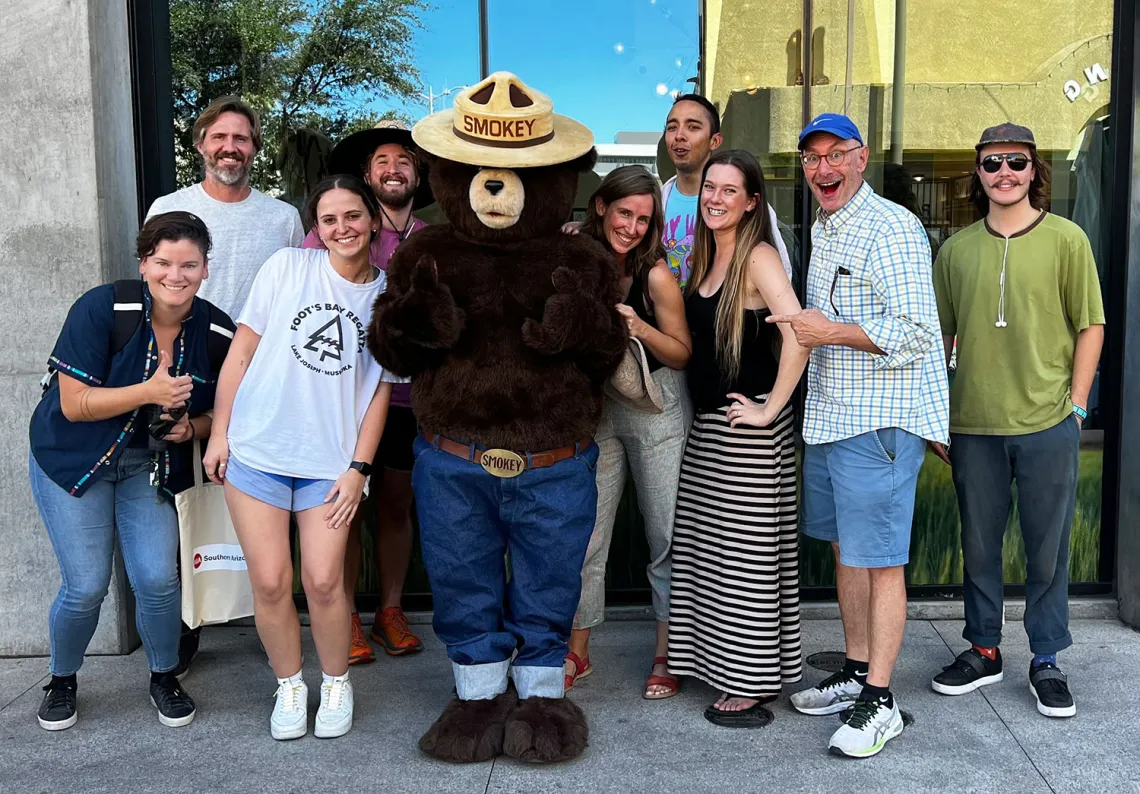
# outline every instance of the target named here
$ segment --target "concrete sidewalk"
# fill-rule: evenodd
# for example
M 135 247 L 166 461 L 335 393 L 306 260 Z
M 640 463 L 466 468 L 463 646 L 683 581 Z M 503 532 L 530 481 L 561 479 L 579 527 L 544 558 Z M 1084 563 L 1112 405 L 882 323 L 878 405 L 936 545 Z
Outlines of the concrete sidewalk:
M 915 724 L 872 760 L 837 759 L 824 751 L 838 717 L 809 718 L 793 712 L 785 697 L 773 707 L 777 720 L 761 731 L 734 731 L 711 726 L 700 714 L 717 693 L 689 680 L 678 697 L 659 703 L 640 697 L 651 656 L 654 628 L 649 622 L 608 622 L 595 632 L 591 655 L 596 672 L 572 691 L 592 722 L 591 745 L 582 759 L 544 768 L 504 759 L 480 765 L 451 767 L 420 755 L 415 743 L 451 695 L 450 663 L 428 626 L 418 626 L 428 650 L 413 658 L 387 658 L 352 672 L 356 698 L 355 728 L 342 739 L 272 742 L 267 731 L 275 683 L 251 628 L 206 629 L 201 651 L 185 684 L 200 708 L 194 724 L 181 730 L 161 727 L 147 697 L 145 655 L 89 658 L 79 676 L 79 723 L 67 732 L 49 733 L 36 726 L 35 714 L 46 678 L 46 659 L 0 659 L 0 792 L 172 792 L 470 792 L 904 792 L 1140 792 L 1140 714 L 1135 683 L 1140 666 L 1140 634 L 1113 620 L 1074 620 L 1075 646 L 1062 654 L 1061 665 L 1069 674 L 1079 713 L 1072 720 L 1049 720 L 1036 712 L 1026 679 L 1030 654 L 1021 626 L 1011 624 L 1005 644 L 1006 681 L 958 699 L 933 694 L 928 680 L 963 647 L 960 622 L 911 620 L 893 688 L 902 707 L 915 715 Z M 842 647 L 839 621 L 804 621 L 805 653 Z M 306 674 L 314 705 L 320 666 L 306 636 Z M 807 667 L 806 681 L 816 683 L 827 674 Z

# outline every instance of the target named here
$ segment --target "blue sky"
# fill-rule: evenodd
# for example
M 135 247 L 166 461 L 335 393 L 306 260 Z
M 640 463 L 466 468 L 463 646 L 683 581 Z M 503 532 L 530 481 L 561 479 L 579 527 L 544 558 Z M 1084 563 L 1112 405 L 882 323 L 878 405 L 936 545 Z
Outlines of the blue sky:
M 525 82 L 552 97 L 556 110 L 590 126 L 598 142 L 612 142 L 617 130 L 662 130 L 671 100 L 668 92 L 692 89 L 685 79 L 696 75 L 699 50 L 698 0 L 488 0 L 490 69 L 513 71 Z M 435 9 L 423 16 L 424 29 L 416 37 L 416 55 L 423 82 L 437 93 L 446 88 L 479 81 L 478 0 L 434 0 Z M 377 110 L 395 105 L 415 121 L 427 114 L 427 99 L 399 104 L 376 102 Z M 449 96 L 436 101 L 436 110 L 451 106 Z

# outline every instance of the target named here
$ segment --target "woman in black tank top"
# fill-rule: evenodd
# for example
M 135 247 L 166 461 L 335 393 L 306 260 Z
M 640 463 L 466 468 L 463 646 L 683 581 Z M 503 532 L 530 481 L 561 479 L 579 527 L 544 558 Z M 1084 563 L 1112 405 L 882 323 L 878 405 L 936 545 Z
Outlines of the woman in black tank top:
M 687 378 L 696 416 L 689 435 L 681 468 L 673 537 L 672 581 L 668 663 L 671 673 L 695 676 L 725 693 L 704 714 L 711 723 L 728 727 L 763 727 L 773 718 L 762 704 L 777 697 L 783 684 L 801 680 L 798 602 L 798 535 L 796 497 L 796 463 L 790 398 L 806 366 L 809 351 L 799 346 L 789 327 L 766 322 L 772 313 L 797 312 L 800 307 L 772 239 L 763 176 L 754 156 L 742 151 L 715 152 L 704 171 L 686 309 L 694 347 Z
M 615 516 L 624 489 L 627 470 L 634 481 L 651 557 L 647 571 L 658 628 L 657 650 L 643 696 L 655 700 L 677 693 L 677 679 L 669 675 L 666 664 L 670 548 L 679 469 L 690 412 L 683 371 L 690 358 L 691 346 L 681 291 L 664 259 L 662 240 L 664 224 L 659 185 L 642 166 L 627 166 L 610 171 L 588 204 L 589 216 L 578 231 L 599 240 L 613 255 L 621 272 L 624 301 L 617 306 L 628 325 L 630 336 L 642 345 L 651 377 L 661 391 L 661 413 L 647 413 L 606 396 L 596 440 L 600 450 L 597 469 L 598 501 L 597 519 L 582 571 L 582 593 L 566 660 L 566 688 L 591 671 L 588 649 L 590 630 L 603 620 L 605 569 Z

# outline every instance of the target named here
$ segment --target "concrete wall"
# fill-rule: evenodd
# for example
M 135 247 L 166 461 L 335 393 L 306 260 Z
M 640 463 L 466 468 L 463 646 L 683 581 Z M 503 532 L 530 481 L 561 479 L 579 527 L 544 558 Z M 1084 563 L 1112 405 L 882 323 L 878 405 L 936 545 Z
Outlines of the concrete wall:
M 0 227 L 0 341 L 0 511 L 0 655 L 46 654 L 48 650 L 47 612 L 59 584 L 58 566 L 28 488 L 28 419 L 37 400 L 47 357 L 71 303 L 87 289 L 133 271 L 132 245 L 137 229 L 133 120 L 126 3 L 100 0 L 28 0 L 5 4 L 0 36 L 0 203 L 5 221 Z M 110 595 L 104 604 L 100 626 L 90 648 L 93 653 L 123 653 L 136 643 L 128 588 L 118 564 Z

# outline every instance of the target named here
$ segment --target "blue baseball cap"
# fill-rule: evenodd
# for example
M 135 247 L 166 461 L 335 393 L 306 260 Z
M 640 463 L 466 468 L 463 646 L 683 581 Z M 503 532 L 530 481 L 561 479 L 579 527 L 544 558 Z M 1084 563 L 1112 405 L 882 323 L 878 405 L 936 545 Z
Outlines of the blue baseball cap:
M 857 140 L 860 144 L 864 143 L 857 126 L 851 119 L 844 115 L 833 113 L 825 113 L 818 116 L 804 128 L 799 137 L 798 148 L 802 150 L 805 140 L 813 134 L 822 132 L 832 134 L 843 140 L 852 139 Z

